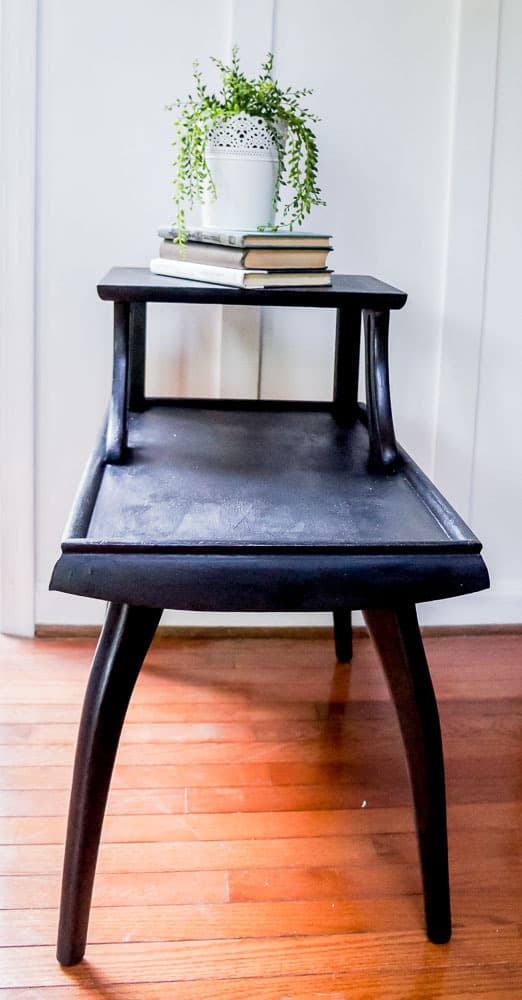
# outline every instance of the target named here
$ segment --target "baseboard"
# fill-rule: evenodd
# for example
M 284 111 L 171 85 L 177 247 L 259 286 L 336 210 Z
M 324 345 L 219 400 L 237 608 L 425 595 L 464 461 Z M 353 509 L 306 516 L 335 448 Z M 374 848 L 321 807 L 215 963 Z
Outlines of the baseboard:
M 238 625 L 237 627 L 224 626 L 220 627 L 166 625 L 158 628 L 155 638 L 161 641 L 170 641 L 178 639 L 212 640 L 230 638 L 280 638 L 301 640 L 320 639 L 331 639 L 333 634 L 332 627 L 295 626 L 285 627 L 258 626 L 252 627 Z M 462 635 L 522 635 L 522 624 L 509 624 L 505 625 L 479 625 L 423 626 L 421 630 L 425 637 L 448 637 Z M 40 638 L 78 639 L 83 638 L 94 639 L 99 635 L 100 626 L 84 625 L 50 625 L 42 624 L 36 626 L 35 635 Z M 353 630 L 354 638 L 359 639 L 369 638 L 365 626 L 354 626 Z
M 240 624 L 236 626 L 209 626 L 159 625 L 155 638 L 160 640 L 183 639 L 265 638 L 278 638 L 307 639 L 330 638 L 332 634 L 332 627 L 324 626 L 315 627 L 305 626 L 245 626 Z M 91 638 L 99 635 L 100 626 L 86 625 L 52 625 L 40 624 L 35 627 L 35 636 L 42 638 Z M 353 633 L 363 637 L 368 634 L 363 626 L 356 626 Z

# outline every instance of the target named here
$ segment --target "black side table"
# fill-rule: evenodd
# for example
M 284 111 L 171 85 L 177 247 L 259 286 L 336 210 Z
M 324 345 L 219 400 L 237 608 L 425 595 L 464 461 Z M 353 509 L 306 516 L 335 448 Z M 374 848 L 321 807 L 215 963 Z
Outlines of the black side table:
M 332 288 L 245 290 L 159 277 L 143 269 L 113 269 L 97 288 L 102 299 L 114 302 L 114 366 L 110 413 L 80 486 L 51 582 L 52 589 L 110 601 L 93 664 L 80 726 L 70 807 L 62 889 L 58 958 L 64 966 L 79 962 L 84 953 L 99 841 L 115 756 L 129 698 L 164 608 L 210 611 L 333 611 L 337 657 L 351 658 L 351 609 L 361 609 L 379 653 L 398 715 L 410 771 L 424 889 L 427 932 L 433 942 L 446 942 L 451 935 L 443 758 L 437 708 L 416 615 L 415 603 L 477 591 L 489 585 L 479 541 L 395 440 L 389 388 L 388 359 L 389 312 L 404 306 L 406 294 L 370 277 L 334 275 Z M 193 302 L 336 309 L 337 327 L 333 401 L 309 402 L 145 398 L 144 382 L 146 302 Z M 357 403 L 361 313 L 365 330 L 367 407 Z

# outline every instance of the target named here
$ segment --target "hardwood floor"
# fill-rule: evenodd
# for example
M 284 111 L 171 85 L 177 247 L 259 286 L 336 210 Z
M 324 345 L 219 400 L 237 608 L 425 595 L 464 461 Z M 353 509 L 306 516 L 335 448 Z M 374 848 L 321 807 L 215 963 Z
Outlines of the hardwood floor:
M 450 944 L 437 947 L 426 940 L 409 788 L 399 730 L 370 640 L 357 637 L 351 666 L 335 664 L 333 638 L 230 638 L 158 640 L 152 647 L 131 702 L 108 805 L 85 961 L 73 969 L 60 969 L 54 955 L 65 820 L 77 723 L 94 643 L 88 639 L 0 640 L 0 1000 L 71 1000 L 90 997 L 133 1000 L 421 1000 L 522 997 L 522 635 L 484 635 L 428 637 L 426 647 L 440 708 L 446 763 L 454 934 Z

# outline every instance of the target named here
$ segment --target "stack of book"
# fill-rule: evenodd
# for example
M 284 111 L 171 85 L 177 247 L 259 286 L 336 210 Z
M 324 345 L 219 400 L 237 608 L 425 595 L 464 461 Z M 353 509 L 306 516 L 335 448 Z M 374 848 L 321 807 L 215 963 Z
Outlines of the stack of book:
M 157 231 L 162 240 L 159 255 L 150 262 L 150 270 L 155 274 L 245 288 L 259 288 L 309 286 L 327 286 L 331 284 L 331 271 L 326 266 L 327 257 L 332 248 L 329 235 L 298 231 L 279 231 L 270 232 L 205 229 L 188 229 L 186 245 L 180 246 L 176 241 L 177 229 L 165 226 Z

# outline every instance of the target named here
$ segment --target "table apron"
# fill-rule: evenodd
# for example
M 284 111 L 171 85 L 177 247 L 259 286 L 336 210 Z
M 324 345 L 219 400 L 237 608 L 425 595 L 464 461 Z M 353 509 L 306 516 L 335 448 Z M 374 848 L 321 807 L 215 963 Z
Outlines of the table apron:
M 390 607 L 450 597 L 485 589 L 489 583 L 487 571 L 480 554 L 352 555 L 274 555 L 158 554 L 63 553 L 56 565 L 51 582 L 51 589 L 100 599 L 144 606 L 199 611 L 314 611 Z

